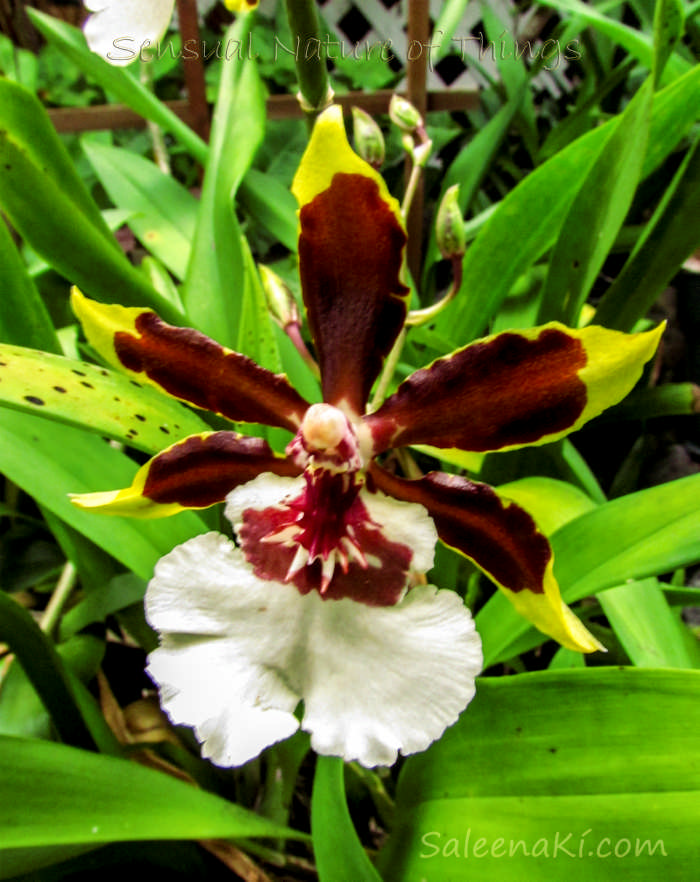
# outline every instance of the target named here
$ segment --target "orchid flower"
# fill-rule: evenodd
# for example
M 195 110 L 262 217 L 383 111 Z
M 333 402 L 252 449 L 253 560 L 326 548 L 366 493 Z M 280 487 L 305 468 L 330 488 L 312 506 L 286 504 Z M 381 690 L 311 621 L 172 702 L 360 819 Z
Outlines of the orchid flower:
M 85 22 L 83 29 L 89 48 L 115 66 L 127 66 L 139 57 L 141 47 L 155 46 L 165 35 L 173 15 L 175 0 L 85 0 L 85 6 L 92 13 Z M 243 12 L 256 8 L 259 0 L 224 0 L 226 7 L 233 12 Z M 216 0 L 198 0 L 198 8 L 209 9 Z
M 350 149 L 338 106 L 320 114 L 292 186 L 300 207 L 299 263 L 304 302 L 321 374 L 323 403 L 307 403 L 286 380 L 193 330 L 169 326 L 150 310 L 92 303 L 75 290 L 72 302 L 90 343 L 110 362 L 181 400 L 236 421 L 282 427 L 294 435 L 281 457 L 262 440 L 222 430 L 190 437 L 168 448 L 140 467 L 130 488 L 75 497 L 81 508 L 152 518 L 225 501 L 238 545 L 215 533 L 193 538 L 160 560 L 146 596 L 147 617 L 161 635 L 161 646 L 150 656 L 149 673 L 159 685 L 164 707 L 174 721 L 193 726 L 206 755 L 222 765 L 240 764 L 300 727 L 294 709 L 304 700 L 303 729 L 311 733 L 314 750 L 371 765 L 392 763 L 398 755 L 422 750 L 455 720 L 471 698 L 482 655 L 471 617 L 456 593 L 417 583 L 431 567 L 436 537 L 480 567 L 534 625 L 566 646 L 586 653 L 601 647 L 563 602 L 554 576 L 551 547 L 528 513 L 486 485 L 458 475 L 435 472 L 410 480 L 392 473 L 377 459 L 392 448 L 420 444 L 474 451 L 508 450 L 561 438 L 627 394 L 656 348 L 662 328 L 633 336 L 593 326 L 576 331 L 555 323 L 530 330 L 506 332 L 473 343 L 413 373 L 373 412 L 365 411 L 370 392 L 406 319 L 409 290 L 402 280 L 405 233 L 398 205 L 380 176 Z

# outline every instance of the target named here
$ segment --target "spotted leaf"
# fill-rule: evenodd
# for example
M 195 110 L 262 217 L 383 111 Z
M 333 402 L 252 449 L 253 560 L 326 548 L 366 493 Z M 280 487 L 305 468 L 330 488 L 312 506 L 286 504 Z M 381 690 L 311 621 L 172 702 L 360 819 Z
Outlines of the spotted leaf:
M 0 405 L 34 413 L 107 436 L 149 453 L 156 452 L 172 442 L 205 429 L 206 425 L 198 416 L 166 396 L 119 373 L 80 361 L 20 347 L 0 345 Z

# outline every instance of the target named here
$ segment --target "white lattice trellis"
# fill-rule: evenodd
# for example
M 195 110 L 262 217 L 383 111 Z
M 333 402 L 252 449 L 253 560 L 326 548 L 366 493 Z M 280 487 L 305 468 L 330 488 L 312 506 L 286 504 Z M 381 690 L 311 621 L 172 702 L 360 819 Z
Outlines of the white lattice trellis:
M 448 55 L 436 64 L 429 65 L 427 86 L 429 90 L 454 89 L 471 89 L 486 85 L 488 79 L 479 71 L 479 65 L 492 79 L 499 79 L 498 67 L 493 55 L 505 51 L 512 56 L 516 39 L 527 30 L 536 11 L 534 7 L 524 13 L 519 12 L 512 0 L 474 0 L 468 4 L 451 40 L 444 39 Z M 373 46 L 390 42 L 392 53 L 398 63 L 405 62 L 410 51 L 406 33 L 407 7 L 405 0 L 319 0 L 319 6 L 326 21 L 340 35 L 348 39 L 348 45 Z M 561 94 L 565 81 L 566 60 L 561 58 L 556 70 L 543 70 L 535 79 L 536 86 L 556 96 Z M 504 23 L 503 45 L 496 39 L 490 48 L 482 21 L 483 9 L 485 5 Z M 430 0 L 430 17 L 433 24 L 438 20 L 443 3 L 439 0 Z M 261 7 L 262 11 L 273 10 L 278 0 L 262 0 Z M 533 51 L 542 51 L 542 41 L 531 40 Z M 435 33 L 431 39 L 434 46 L 442 41 L 444 36 Z M 428 54 L 435 60 L 439 53 L 434 50 Z

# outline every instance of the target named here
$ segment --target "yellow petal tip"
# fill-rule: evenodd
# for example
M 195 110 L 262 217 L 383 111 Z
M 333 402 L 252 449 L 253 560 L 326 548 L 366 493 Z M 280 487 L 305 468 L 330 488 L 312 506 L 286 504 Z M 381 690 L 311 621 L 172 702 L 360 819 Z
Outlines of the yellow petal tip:
M 107 509 L 112 506 L 123 491 L 109 491 L 80 494 L 69 494 L 69 498 L 72 504 L 79 508 L 86 510 Z
M 589 653 L 597 651 L 608 652 L 605 647 L 583 624 L 567 605 L 562 602 L 562 623 L 564 627 L 564 633 L 557 638 L 561 644 L 567 648 L 583 653 Z

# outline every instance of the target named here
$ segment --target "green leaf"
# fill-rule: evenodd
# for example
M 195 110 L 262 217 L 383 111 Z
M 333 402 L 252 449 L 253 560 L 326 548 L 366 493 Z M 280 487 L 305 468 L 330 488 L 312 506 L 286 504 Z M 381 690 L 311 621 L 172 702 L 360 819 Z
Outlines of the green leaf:
M 24 84 L 33 91 L 37 86 L 38 64 L 38 58 L 33 52 L 17 47 L 10 38 L 4 34 L 0 34 L 0 71 L 9 79 Z
M 39 504 L 40 512 L 46 524 L 67 560 L 74 566 L 82 589 L 87 594 L 97 591 L 102 592 L 107 581 L 121 569 L 118 565 L 108 554 L 45 507 Z
M 98 209 L 77 172 L 75 166 L 40 102 L 33 93 L 16 83 L 0 79 L 0 126 L 4 140 L 17 144 L 23 151 L 31 165 L 39 169 L 46 179 L 50 179 L 64 197 L 80 211 L 95 229 L 114 250 L 118 252 L 118 247 L 110 233 Z
M 433 36 L 440 39 L 440 45 L 433 57 L 435 63 L 445 57 L 454 46 L 452 42 L 455 32 L 461 21 L 469 0 L 446 0 L 440 5 L 438 17 L 433 28 Z
M 539 0 L 543 5 L 557 10 L 571 13 L 610 38 L 636 58 L 650 71 L 659 63 L 658 50 L 650 36 L 602 14 L 598 9 L 577 0 Z M 670 78 L 676 78 L 688 72 L 690 64 L 678 55 L 674 55 L 669 58 L 667 69 Z
M 551 256 L 549 271 L 544 286 L 540 311 L 540 321 L 559 320 L 571 325 L 576 325 L 581 308 L 619 232 L 635 193 L 645 153 L 653 95 L 652 80 L 648 79 L 615 123 L 601 151 L 587 174 L 583 176 L 579 190 L 570 205 Z
M 555 654 L 548 666 L 548 670 L 581 669 L 586 667 L 585 658 L 583 654 L 564 647 L 560 647 Z
M 463 280 L 457 299 L 443 311 L 436 323 L 437 330 L 464 344 L 480 334 L 515 282 L 554 242 L 561 224 L 578 189 L 581 178 L 588 174 L 616 123 L 613 119 L 576 140 L 531 173 L 502 200 L 468 250 L 463 264 Z M 641 177 L 643 178 L 661 163 L 698 116 L 696 97 L 700 82 L 700 66 L 655 95 L 648 146 Z
M 554 570 L 565 602 L 572 603 L 586 596 L 621 584 L 628 580 L 659 575 L 700 560 L 700 512 L 697 501 L 700 490 L 700 474 L 630 494 L 603 504 L 567 523 L 550 538 L 555 563 Z M 525 651 L 541 643 L 544 637 L 519 615 L 500 591 L 477 613 L 476 623 L 483 642 L 486 667 Z
M 49 314 L 19 255 L 5 223 L 0 218 L 0 341 L 57 352 L 61 351 Z
M 599 303 L 594 319 L 596 323 L 620 330 L 630 331 L 638 320 L 645 315 L 684 261 L 697 245 L 697 230 L 700 225 L 700 200 L 698 194 L 700 187 L 700 141 L 696 140 L 694 145 L 688 152 L 628 260 Z
M 639 388 L 630 393 L 621 403 L 607 410 L 600 421 L 609 420 L 614 422 L 625 419 L 640 420 L 652 419 L 664 416 L 695 415 L 700 409 L 700 387 L 692 383 L 684 383 L 665 383 L 659 386 Z
M 259 837 L 257 836 L 304 839 L 305 835 L 273 823 L 214 795 L 133 762 L 94 754 L 57 744 L 0 736 L 0 826 L 3 830 L 0 853 L 5 849 L 127 841 Z
M 287 334 L 276 323 L 272 328 L 275 334 L 284 372 L 293 387 L 308 401 L 312 403 L 322 401 L 322 396 L 318 380 L 300 357 L 298 351 Z
M 205 521 L 193 512 L 185 512 L 161 521 L 138 521 L 82 511 L 70 503 L 69 494 L 115 489 L 130 485 L 137 465 L 125 455 L 94 435 L 32 415 L 5 409 L 0 420 L 0 470 L 12 481 L 71 526 L 90 539 L 143 579 L 149 579 L 159 558 L 193 536 L 206 531 Z
M 660 81 L 665 66 L 672 54 L 683 32 L 684 24 L 684 10 L 682 0 L 656 0 L 653 26 L 654 50 L 653 74 L 655 84 Z
M 658 575 L 700 560 L 700 513 L 697 503 L 700 486 L 700 475 L 694 475 L 630 494 L 611 501 L 565 525 L 551 540 L 559 561 L 558 575 L 567 597 L 581 597 L 621 583 L 627 579 Z
M 691 644 L 686 641 L 687 630 L 670 607 L 657 579 L 652 578 L 641 581 L 632 581 L 598 593 L 597 597 L 609 622 L 633 663 L 640 667 L 700 668 L 700 648 L 694 639 Z
M 87 363 L 33 350 L 0 344 L 0 401 L 3 405 L 83 428 L 118 440 L 152 455 L 189 435 L 206 431 L 210 428 L 193 412 L 153 388 L 139 385 L 121 373 Z
M 386 882 L 472 882 L 520 882 L 525 879 L 564 879 L 574 882 L 628 878 L 641 882 L 691 879 L 696 863 L 697 826 L 700 821 L 700 771 L 697 764 L 697 732 L 700 725 L 700 675 L 690 672 L 606 668 L 536 673 L 478 681 L 476 698 L 446 735 L 423 754 L 407 759 L 399 780 L 396 824 L 378 863 Z
M 178 289 L 172 277 L 168 271 L 158 259 L 150 255 L 145 255 L 142 260 L 139 268 L 146 276 L 155 289 L 164 297 L 176 306 L 178 310 L 183 310 L 182 303 Z
M 0 164 L 4 170 L 0 178 L 0 205 L 14 226 L 36 253 L 66 278 L 76 283 L 98 300 L 113 302 L 117 294 L 122 303 L 153 307 L 168 320 L 176 321 L 180 313 L 157 294 L 142 275 L 131 266 L 114 239 L 80 180 L 66 151 L 55 132 L 43 108 L 32 94 L 16 84 L 0 79 Z
M 292 252 L 296 252 L 298 235 L 297 210 L 297 203 L 290 190 L 273 175 L 250 167 L 241 183 L 238 192 L 238 203 L 269 233 Z
M 88 49 L 81 30 L 29 7 L 26 12 L 33 24 L 46 40 L 57 48 L 81 70 L 106 90 L 144 118 L 156 123 L 159 127 L 173 135 L 203 166 L 207 161 L 207 145 L 196 133 L 128 71 L 110 64 Z
M 4 661 L 0 695 L 0 734 L 35 738 L 50 739 L 52 735 L 50 717 L 19 662 L 15 659 L 9 662 Z
M 245 268 L 245 282 L 241 300 L 241 315 L 236 343 L 236 351 L 250 357 L 258 364 L 275 373 L 280 373 L 281 363 L 273 322 L 268 308 L 267 301 L 255 263 L 247 242 L 242 237 L 241 244 Z
M 75 634 L 94 622 L 104 622 L 107 617 L 143 600 L 146 589 L 146 582 L 130 573 L 114 576 L 102 590 L 91 592 L 63 616 L 60 627 L 60 633 L 61 639 L 66 639 Z
M 515 502 L 531 514 L 540 530 L 549 536 L 565 524 L 586 512 L 596 508 L 595 503 L 581 490 L 568 482 L 546 477 L 532 476 L 497 486 L 498 495 Z
M 237 189 L 251 163 L 264 132 L 265 104 L 263 88 L 253 61 L 236 62 L 232 60 L 224 64 L 220 89 L 212 123 L 211 146 L 202 191 L 199 216 L 182 296 L 188 318 L 193 325 L 224 345 L 234 348 L 237 340 L 244 283 L 244 260 L 240 242 L 241 232 L 236 216 L 234 202 Z M 226 33 L 225 40 L 245 40 L 252 16 L 240 16 Z
M 317 761 L 312 798 L 311 820 L 315 859 L 320 882 L 381 882 L 380 877 L 370 862 L 357 836 L 348 811 L 345 795 L 343 762 L 340 758 L 320 756 Z
M 57 652 L 51 642 L 34 621 L 30 614 L 8 595 L 0 591 L 0 642 L 6 643 L 15 655 L 49 713 L 61 738 L 68 743 L 94 750 L 99 742 L 99 734 L 91 732 L 82 715 L 73 685 Z
M 115 205 L 130 212 L 128 225 L 144 246 L 170 269 L 177 278 L 184 279 L 198 211 L 198 200 L 172 177 L 161 171 L 154 163 L 128 151 L 82 139 L 82 146 L 104 188 Z
M 3 671 L 0 694 L 0 734 L 49 739 L 56 737 L 56 731 L 51 729 L 51 719 L 40 697 L 41 690 L 52 688 L 51 673 L 34 672 L 41 680 L 42 686 L 39 694 L 25 672 L 16 656 Z M 92 697 L 84 691 L 82 684 L 93 678 L 104 656 L 105 643 L 102 639 L 89 635 L 80 635 L 56 647 L 75 695 L 77 709 L 86 708 L 92 703 L 93 712 L 87 716 L 88 727 L 93 720 L 96 727 L 93 735 L 103 751 L 118 754 L 120 750 L 118 744 L 101 715 L 94 713 L 96 706 Z

